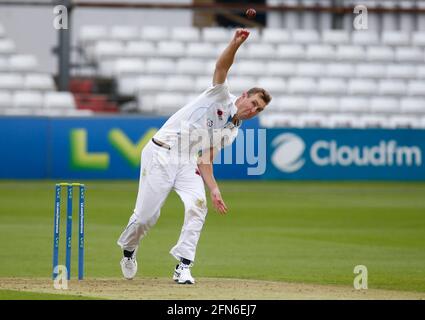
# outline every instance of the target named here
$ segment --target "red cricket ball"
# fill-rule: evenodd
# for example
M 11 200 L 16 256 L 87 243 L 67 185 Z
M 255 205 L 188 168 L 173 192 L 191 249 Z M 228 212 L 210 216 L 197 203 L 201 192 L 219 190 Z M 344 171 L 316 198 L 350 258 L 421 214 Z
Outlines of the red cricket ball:
M 252 8 L 248 9 L 246 12 L 246 16 L 250 19 L 251 19 L 255 18 L 256 14 L 256 10 Z

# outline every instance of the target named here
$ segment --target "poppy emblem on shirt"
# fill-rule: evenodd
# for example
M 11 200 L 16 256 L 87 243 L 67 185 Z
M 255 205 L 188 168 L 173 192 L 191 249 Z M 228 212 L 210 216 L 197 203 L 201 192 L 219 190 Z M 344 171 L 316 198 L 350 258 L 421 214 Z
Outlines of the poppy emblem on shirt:
M 212 127 L 213 125 L 213 121 L 210 119 L 207 120 L 207 125 L 208 127 Z
M 223 111 L 219 109 L 218 108 L 217 113 L 219 120 L 223 120 Z

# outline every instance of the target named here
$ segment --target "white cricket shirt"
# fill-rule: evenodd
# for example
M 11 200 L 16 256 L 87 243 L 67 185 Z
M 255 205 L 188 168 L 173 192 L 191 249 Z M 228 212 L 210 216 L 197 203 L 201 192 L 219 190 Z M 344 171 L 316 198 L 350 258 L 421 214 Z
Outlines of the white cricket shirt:
M 227 81 L 224 83 L 211 86 L 196 98 L 172 115 L 154 136 L 155 139 L 167 144 L 172 148 L 179 146 L 180 152 L 188 152 L 187 146 L 182 148 L 181 145 L 186 146 L 180 141 L 189 134 L 191 138 L 190 147 L 190 153 L 196 155 L 200 151 L 208 149 L 212 146 L 219 149 L 232 143 L 236 137 L 242 120 L 237 127 L 231 122 L 231 118 L 237 112 L 237 108 L 235 104 L 237 97 L 229 93 Z M 209 139 L 197 139 L 199 133 L 204 134 L 208 134 Z

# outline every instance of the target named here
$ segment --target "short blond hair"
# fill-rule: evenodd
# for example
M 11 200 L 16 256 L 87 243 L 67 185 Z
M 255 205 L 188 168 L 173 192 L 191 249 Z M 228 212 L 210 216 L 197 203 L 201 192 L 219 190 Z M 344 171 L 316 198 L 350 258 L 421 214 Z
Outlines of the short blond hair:
M 267 104 L 265 105 L 269 104 L 272 99 L 272 98 L 268 91 L 262 88 L 257 87 L 253 87 L 255 88 L 252 88 L 247 91 L 248 97 L 252 95 L 259 94 L 261 99 Z

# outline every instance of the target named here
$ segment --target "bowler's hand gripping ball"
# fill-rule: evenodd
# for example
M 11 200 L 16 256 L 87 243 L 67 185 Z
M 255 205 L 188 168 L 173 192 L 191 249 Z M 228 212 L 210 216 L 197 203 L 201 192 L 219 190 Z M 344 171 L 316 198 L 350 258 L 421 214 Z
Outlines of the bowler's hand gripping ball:
M 246 11 L 246 16 L 250 19 L 251 19 L 255 18 L 256 14 L 256 13 L 255 9 L 251 8 Z

